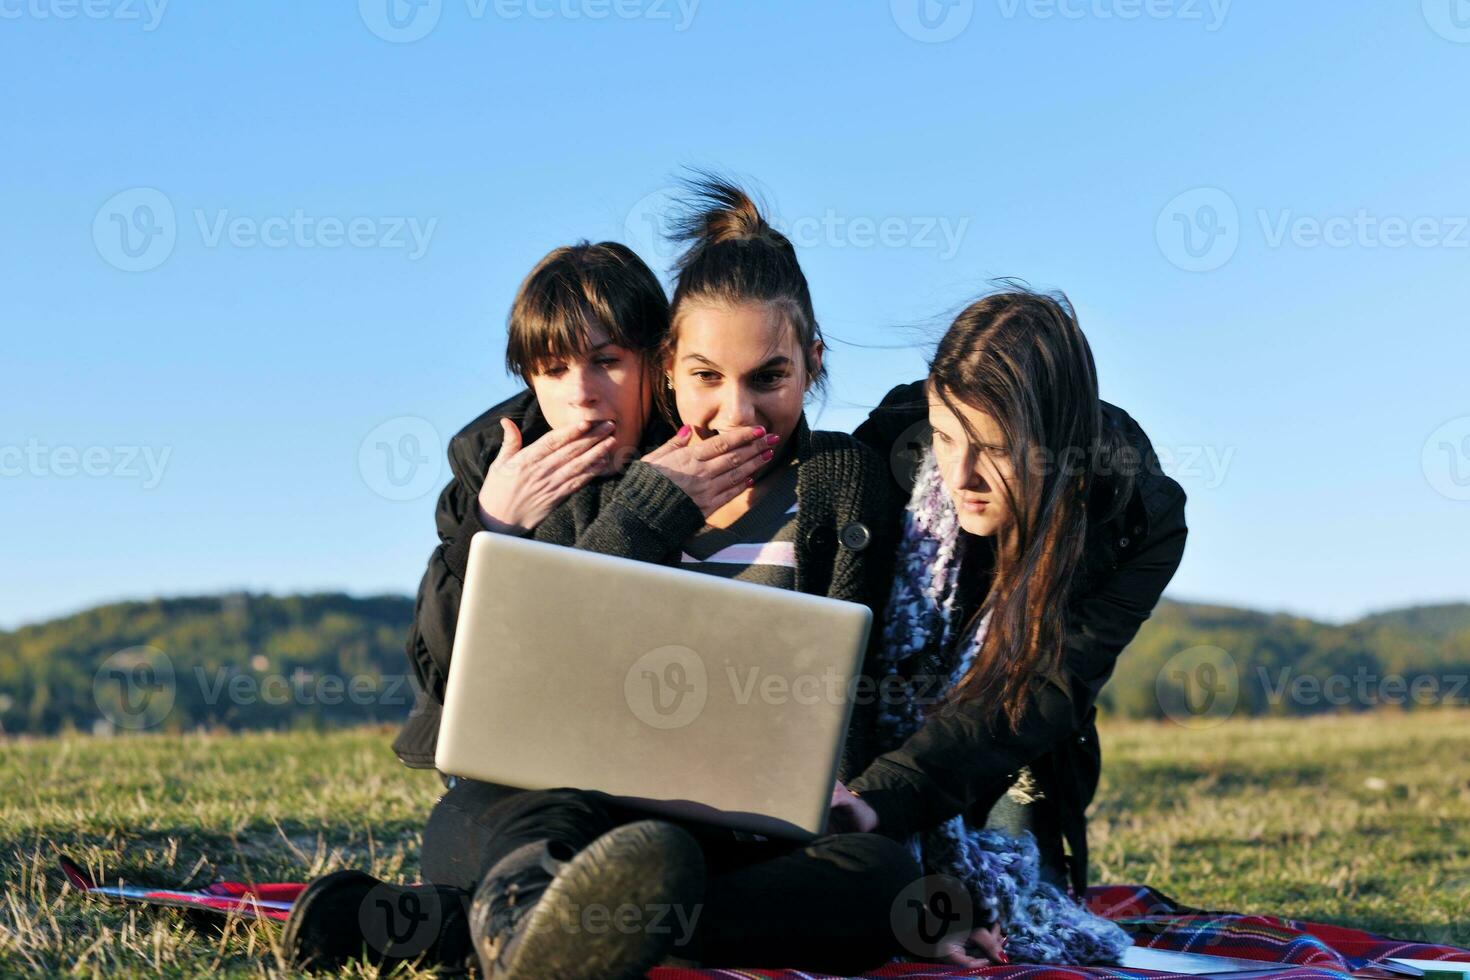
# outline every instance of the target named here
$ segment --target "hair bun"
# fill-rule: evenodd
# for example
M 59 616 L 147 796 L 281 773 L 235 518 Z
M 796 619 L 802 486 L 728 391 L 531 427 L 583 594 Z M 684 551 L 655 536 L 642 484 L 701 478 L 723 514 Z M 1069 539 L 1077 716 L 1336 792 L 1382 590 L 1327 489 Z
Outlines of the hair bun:
M 697 171 L 694 176 L 681 181 L 689 196 L 682 202 L 681 212 L 674 220 L 671 238 L 689 245 L 678 264 L 681 268 L 688 265 L 699 252 L 711 246 L 732 242 L 747 242 L 761 240 L 780 248 L 791 249 L 789 241 L 766 221 L 755 201 L 741 188 L 728 179 Z

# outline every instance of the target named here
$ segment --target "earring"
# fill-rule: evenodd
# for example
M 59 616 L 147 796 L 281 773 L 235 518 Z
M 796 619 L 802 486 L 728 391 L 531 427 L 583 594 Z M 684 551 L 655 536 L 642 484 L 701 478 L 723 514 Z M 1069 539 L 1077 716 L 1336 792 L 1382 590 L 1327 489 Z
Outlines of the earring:
M 673 383 L 671 374 L 666 374 L 665 379 L 665 385 L 668 390 L 673 390 Z

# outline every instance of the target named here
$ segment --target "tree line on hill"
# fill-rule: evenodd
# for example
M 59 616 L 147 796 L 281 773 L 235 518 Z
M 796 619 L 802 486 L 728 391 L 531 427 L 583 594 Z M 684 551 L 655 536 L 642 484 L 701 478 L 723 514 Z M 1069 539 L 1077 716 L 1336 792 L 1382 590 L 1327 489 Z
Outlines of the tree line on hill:
M 403 648 L 414 602 L 403 596 L 229 594 L 109 604 L 0 634 L 0 730 L 9 735 L 89 731 L 287 728 L 399 722 L 411 711 L 415 694 Z M 1333 625 L 1292 616 L 1164 600 L 1121 659 L 1099 702 L 1102 714 L 1131 718 L 1171 718 L 1187 725 L 1232 716 L 1285 716 L 1398 707 L 1413 710 L 1470 702 L 1470 603 L 1412 607 Z

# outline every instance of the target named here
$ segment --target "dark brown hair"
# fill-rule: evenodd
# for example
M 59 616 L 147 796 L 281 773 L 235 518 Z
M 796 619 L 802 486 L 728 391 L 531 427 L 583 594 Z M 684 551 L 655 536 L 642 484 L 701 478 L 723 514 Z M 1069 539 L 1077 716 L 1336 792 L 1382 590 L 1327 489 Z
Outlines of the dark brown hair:
M 590 329 L 595 325 L 605 330 L 614 343 L 642 356 L 651 366 L 656 360 L 669 323 L 669 304 L 663 288 L 647 265 L 629 248 L 616 242 L 582 243 L 556 248 L 541 260 L 520 285 L 507 321 L 506 369 L 530 384 L 532 375 L 544 365 L 576 356 L 587 348 Z
M 756 203 L 743 189 L 729 180 L 701 171 L 682 182 L 688 196 L 674 222 L 672 238 L 688 245 L 675 264 L 678 274 L 671 307 L 670 325 L 661 354 L 665 360 L 676 348 L 679 313 L 687 303 L 698 301 L 731 305 L 755 302 L 768 304 L 779 312 L 791 327 L 803 353 L 811 389 L 825 390 L 826 368 L 814 365 L 812 353 L 823 338 L 813 308 L 808 284 L 790 240 L 766 221 Z
M 1067 298 L 1015 288 L 979 299 L 960 314 L 940 342 L 930 366 L 927 388 L 960 418 L 960 403 L 990 414 L 1002 432 L 1017 485 L 1003 487 L 1015 523 L 1016 549 L 1009 553 L 997 543 L 995 568 L 988 596 L 959 636 L 968 637 L 976 619 L 988 610 L 991 617 L 979 655 L 955 688 L 954 697 L 989 705 L 991 723 L 1003 720 L 1013 729 L 1018 726 L 1032 683 L 1058 673 L 1063 663 L 1068 627 L 1068 608 L 1083 560 L 1089 528 L 1088 508 L 1097 474 L 1113 472 L 1110 461 L 1118 450 L 1116 437 L 1104 432 L 1094 358 Z M 981 441 L 965 426 L 972 443 Z

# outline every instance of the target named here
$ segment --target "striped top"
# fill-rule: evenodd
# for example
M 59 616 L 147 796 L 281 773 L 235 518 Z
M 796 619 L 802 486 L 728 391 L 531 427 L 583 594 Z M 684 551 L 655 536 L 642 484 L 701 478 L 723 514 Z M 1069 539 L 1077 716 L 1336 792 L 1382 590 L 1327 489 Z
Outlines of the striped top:
M 755 505 L 726 528 L 717 528 L 707 524 L 684 542 L 680 560 L 680 568 L 787 589 L 795 589 L 797 516 L 798 512 L 796 459 L 765 479 L 771 482 Z

